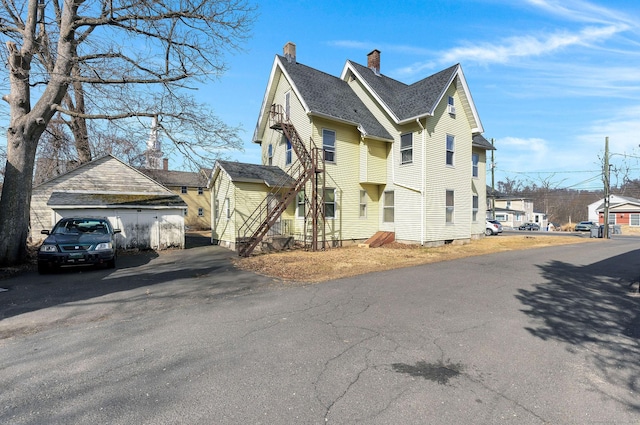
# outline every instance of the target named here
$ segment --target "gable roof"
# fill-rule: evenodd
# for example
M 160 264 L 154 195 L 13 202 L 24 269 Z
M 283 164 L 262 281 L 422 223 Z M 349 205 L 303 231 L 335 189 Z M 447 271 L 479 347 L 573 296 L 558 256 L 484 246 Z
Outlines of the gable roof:
M 640 206 L 640 199 L 625 196 L 615 195 L 620 201 L 613 203 L 609 205 L 610 210 L 612 209 L 621 207 L 625 205 L 629 205 Z M 602 202 L 596 207 L 595 211 L 598 212 L 603 211 L 605 205 L 603 201 L 599 201 Z
M 295 180 L 279 167 L 244 163 L 218 160 L 214 168 L 212 180 L 214 180 L 217 175 L 221 170 L 225 172 L 233 182 L 262 183 L 269 187 L 280 186 L 295 186 Z
M 57 180 L 62 180 L 66 177 L 72 176 L 75 174 L 81 174 L 88 170 L 92 170 L 94 167 L 98 167 L 110 161 L 116 161 L 117 164 L 135 173 L 136 177 L 140 175 L 141 179 L 137 181 L 147 183 L 154 189 L 157 187 L 157 193 L 163 192 L 172 193 L 171 191 L 159 182 L 111 154 L 107 154 L 100 157 L 96 158 L 89 162 L 81 164 L 59 175 L 53 177 L 34 186 L 34 191 L 48 186 Z M 131 186 L 132 182 L 128 180 L 118 182 L 118 187 L 112 187 L 105 190 L 124 191 L 131 191 Z M 104 187 L 113 186 L 114 182 L 111 180 L 102 184 L 100 179 L 93 179 L 92 182 L 94 185 L 99 184 Z
M 302 101 L 307 114 L 327 117 L 358 126 L 359 130 L 368 136 L 388 140 L 393 140 L 393 138 L 350 87 L 346 81 L 297 62 L 287 60 L 284 56 L 276 55 L 275 65 L 281 68 L 284 74 Z
M 430 76 L 410 85 L 402 83 L 382 74 L 377 74 L 371 69 L 351 61 L 347 61 L 346 69 L 350 69 L 357 74 L 376 95 L 379 99 L 399 121 L 414 120 L 418 117 L 431 114 L 446 90 L 455 77 L 456 72 L 459 65 L 455 65 Z
M 140 171 L 160 183 L 166 186 L 176 186 L 199 187 L 207 187 L 207 178 L 203 169 L 201 172 L 191 172 L 156 169 L 141 168 Z
M 480 133 L 484 131 L 460 64 L 454 65 L 416 82 L 410 85 L 404 84 L 364 66 L 348 60 L 340 77 L 345 81 L 351 72 L 358 77 L 372 96 L 376 99 L 389 115 L 393 117 L 398 124 L 404 124 L 426 116 L 433 115 L 437 106 L 441 101 L 450 85 L 455 82 L 460 84 L 463 99 L 468 103 L 469 109 L 473 118 L 472 129 L 473 133 Z

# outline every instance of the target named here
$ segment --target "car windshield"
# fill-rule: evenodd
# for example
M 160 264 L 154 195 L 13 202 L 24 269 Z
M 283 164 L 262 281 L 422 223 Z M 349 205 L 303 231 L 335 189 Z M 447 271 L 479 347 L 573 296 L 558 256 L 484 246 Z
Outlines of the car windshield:
M 106 234 L 109 232 L 107 223 L 102 220 L 82 219 L 77 220 L 73 220 L 61 221 L 56 227 L 53 232 L 55 234 L 79 234 L 83 233 Z

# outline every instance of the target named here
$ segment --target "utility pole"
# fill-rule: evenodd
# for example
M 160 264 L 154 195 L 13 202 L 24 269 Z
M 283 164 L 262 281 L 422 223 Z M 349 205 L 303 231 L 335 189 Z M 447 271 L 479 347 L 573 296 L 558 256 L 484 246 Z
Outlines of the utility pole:
M 494 153 L 495 149 L 491 149 L 491 183 L 492 181 L 491 190 L 492 190 L 491 197 L 491 203 L 492 219 L 494 220 L 496 219 L 495 208 L 495 172 Z M 494 144 L 494 140 L 492 137 L 491 141 L 492 147 Z
M 609 139 L 607 136 L 605 139 L 604 166 L 603 172 L 604 190 L 604 219 L 603 238 L 609 238 L 609 208 L 610 186 L 610 178 L 609 155 Z

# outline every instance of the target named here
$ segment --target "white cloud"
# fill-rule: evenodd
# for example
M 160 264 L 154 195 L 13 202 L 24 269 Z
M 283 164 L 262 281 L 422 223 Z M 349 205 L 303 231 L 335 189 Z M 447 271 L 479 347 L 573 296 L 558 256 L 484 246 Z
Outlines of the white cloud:
M 527 0 L 527 3 L 535 7 L 546 11 L 554 15 L 573 21 L 597 23 L 608 23 L 615 22 L 624 23 L 634 26 L 638 25 L 631 18 L 614 10 L 599 6 L 592 3 L 580 0 Z
M 573 33 L 566 31 L 557 32 L 553 34 L 537 36 L 531 35 L 508 38 L 499 43 L 483 43 L 454 48 L 441 54 L 438 60 L 441 63 L 474 62 L 485 64 L 496 63 L 505 64 L 516 58 L 525 58 L 554 53 L 564 48 L 575 45 L 587 45 L 604 40 L 626 29 L 626 26 L 619 26 L 612 25 L 604 27 L 587 27 L 578 32 Z

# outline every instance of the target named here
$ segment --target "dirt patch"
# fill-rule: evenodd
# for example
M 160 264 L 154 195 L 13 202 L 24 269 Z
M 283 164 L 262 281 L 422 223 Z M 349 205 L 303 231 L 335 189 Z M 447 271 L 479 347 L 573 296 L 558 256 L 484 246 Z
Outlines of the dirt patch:
M 586 238 L 578 236 L 558 236 L 500 235 L 472 241 L 462 245 L 447 245 L 431 248 L 395 243 L 374 249 L 354 247 L 337 248 L 319 252 L 293 251 L 265 254 L 247 258 L 237 258 L 233 260 L 238 268 L 255 272 L 264 275 L 290 281 L 311 283 L 381 271 L 492 253 L 579 243 L 586 243 L 603 240 Z

